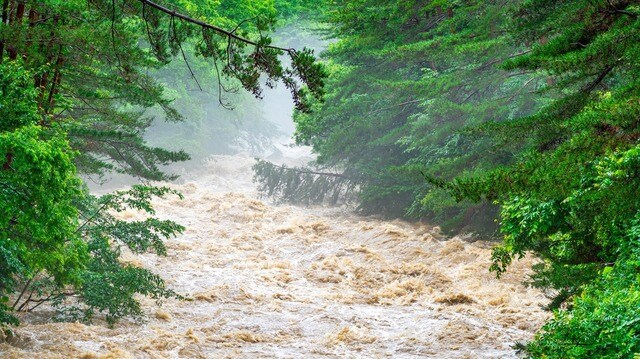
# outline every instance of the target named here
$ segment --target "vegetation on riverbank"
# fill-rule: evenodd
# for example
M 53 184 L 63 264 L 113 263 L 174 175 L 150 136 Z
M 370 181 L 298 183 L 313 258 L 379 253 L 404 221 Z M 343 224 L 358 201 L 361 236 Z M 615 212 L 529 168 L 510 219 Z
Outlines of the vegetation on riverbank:
M 330 2 L 288 1 L 179 1 L 117 0 L 107 1 L 3 0 L 0 34 L 0 324 L 17 324 L 11 310 L 27 310 L 48 301 L 59 307 L 61 319 L 88 320 L 103 313 L 110 324 L 123 317 L 141 318 L 137 293 L 158 299 L 178 297 L 154 272 L 120 263 L 121 251 L 166 253 L 162 240 L 181 233 L 183 226 L 156 218 L 149 201 L 155 196 L 177 195 L 167 188 L 144 185 L 98 198 L 90 195 L 79 178 L 118 172 L 150 181 L 173 179 L 161 166 L 188 159 L 187 152 L 148 145 L 144 135 L 156 116 L 172 122 L 184 120 L 174 104 L 193 105 L 191 118 L 209 110 L 206 104 L 190 99 L 184 88 L 213 87 L 221 106 L 230 105 L 225 94 L 238 87 L 261 98 L 264 86 L 285 85 L 290 91 L 296 107 L 297 142 L 311 145 L 319 158 L 312 167 L 289 169 L 262 160 L 256 167 L 256 180 L 264 191 L 296 203 L 338 202 L 346 196 L 355 200 L 361 213 L 430 220 L 451 233 L 471 231 L 503 241 L 494 249 L 491 270 L 501 276 L 513 261 L 530 251 L 541 258 L 530 284 L 548 291 L 554 316 L 532 342 L 518 347 L 530 357 L 557 358 L 573 357 L 630 358 L 640 351 L 640 142 L 640 3 L 614 0 L 422 1 L 335 0 Z M 325 64 L 319 65 L 311 50 L 276 47 L 267 34 L 275 28 L 278 15 L 293 19 L 306 12 L 323 24 L 335 41 L 323 55 Z M 160 84 L 174 58 L 186 65 L 184 83 Z M 145 211 L 151 216 L 145 221 L 120 221 L 113 215 L 128 208 Z M 208 81 L 201 81 L 197 73 L 209 64 Z

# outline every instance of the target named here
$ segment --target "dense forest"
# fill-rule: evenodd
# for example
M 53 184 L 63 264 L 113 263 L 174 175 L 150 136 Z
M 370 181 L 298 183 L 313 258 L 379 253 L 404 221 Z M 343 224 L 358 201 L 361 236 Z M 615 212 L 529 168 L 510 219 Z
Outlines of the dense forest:
M 0 326 L 7 337 L 20 322 L 14 313 L 47 304 L 57 309 L 57 321 L 88 321 L 103 315 L 110 326 L 125 318 L 143 318 L 140 295 L 159 300 L 184 299 L 151 270 L 128 265 L 119 260 L 123 252 L 167 254 L 165 240 L 183 233 L 185 226 L 155 216 L 152 198 L 181 194 L 166 186 L 153 186 L 150 182 L 176 179 L 164 166 L 208 153 L 198 138 L 210 138 L 217 152 L 229 151 L 231 137 L 260 148 L 265 136 L 274 131 L 250 102 L 250 96 L 262 98 L 264 88 L 287 87 L 295 104 L 296 143 L 311 146 L 318 159 L 305 167 L 290 167 L 264 160 L 255 162 L 255 181 L 264 195 L 295 204 L 353 204 L 361 214 L 433 223 L 452 235 L 467 233 L 495 242 L 490 269 L 500 278 L 513 262 L 530 253 L 539 259 L 527 284 L 548 293 L 548 310 L 554 314 L 530 342 L 515 345 L 521 356 L 536 358 L 632 358 L 640 353 L 640 14 L 640 2 L 609 0 L 425 1 L 351 0 L 316 1 L 296 0 L 152 1 L 142 0 L 3 0 L 0 38 Z M 303 21 L 315 23 L 331 45 L 317 58 L 312 49 L 279 47 L 269 35 L 284 25 Z M 86 180 L 105 181 L 113 173 L 137 177 L 142 184 L 98 197 L 87 189 Z M 128 209 L 142 210 L 150 215 L 143 221 L 123 221 L 117 214 Z M 204 114 L 234 107 L 215 123 L 203 122 Z M 234 117 L 253 118 L 243 129 L 231 124 Z M 169 125 L 176 122 L 187 124 L 180 136 Z M 153 126 L 159 135 L 150 141 L 144 134 Z M 201 93 L 215 93 L 215 104 Z

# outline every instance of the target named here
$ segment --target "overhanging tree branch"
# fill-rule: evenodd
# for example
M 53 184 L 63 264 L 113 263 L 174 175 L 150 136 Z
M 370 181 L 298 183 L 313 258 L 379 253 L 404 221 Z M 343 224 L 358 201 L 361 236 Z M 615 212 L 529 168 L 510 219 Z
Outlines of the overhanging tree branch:
M 296 109 L 308 113 L 314 100 L 321 101 L 324 94 L 324 79 L 328 76 L 323 66 L 318 63 L 311 49 L 306 48 L 299 50 L 271 45 L 271 38 L 262 35 L 260 24 L 258 27 L 259 39 L 255 40 L 236 34 L 238 27 L 232 30 L 226 30 L 220 27 L 192 17 L 150 0 L 137 0 L 142 6 L 142 16 L 145 22 L 149 21 L 149 13 L 145 11 L 146 7 L 153 9 L 160 14 L 164 14 L 170 17 L 170 32 L 174 32 L 173 39 L 169 33 L 169 42 L 174 52 L 183 52 L 181 44 L 184 40 L 175 37 L 175 18 L 179 19 L 186 24 L 194 25 L 202 29 L 204 48 L 200 50 L 203 57 L 212 57 L 215 61 L 223 59 L 224 53 L 212 40 L 209 31 L 225 39 L 227 44 L 226 53 L 226 65 L 219 72 L 226 76 L 232 77 L 240 81 L 242 86 L 258 98 L 262 98 L 262 75 L 266 75 L 266 87 L 273 87 L 275 83 L 280 82 L 290 90 Z M 146 27 L 150 42 L 160 60 L 169 61 L 166 52 L 158 41 L 162 41 L 162 32 L 155 34 L 153 30 L 159 26 L 159 20 L 152 15 L 153 21 L 151 30 L 148 23 Z M 287 69 L 283 66 L 279 56 L 285 54 L 292 60 Z M 250 53 L 246 53 L 243 49 L 247 45 L 255 48 Z M 153 36 L 157 36 L 160 40 L 154 41 Z M 223 87 L 219 84 L 219 89 Z
M 262 45 L 254 41 L 235 34 L 233 31 L 229 31 L 219 27 L 188 16 L 149 0 L 137 0 L 144 5 L 147 5 L 171 16 L 176 17 L 193 24 L 205 28 L 210 29 L 218 33 L 247 44 L 259 47 L 263 47 L 283 51 L 293 56 L 296 54 L 296 50 L 292 48 L 287 48 L 270 45 Z
M 294 167 L 288 167 L 281 165 L 272 164 L 274 167 L 282 169 L 287 171 L 291 171 L 300 174 L 307 174 L 323 176 L 334 177 L 345 179 L 351 179 L 347 176 L 342 174 L 329 172 L 319 172 L 310 170 L 306 170 Z

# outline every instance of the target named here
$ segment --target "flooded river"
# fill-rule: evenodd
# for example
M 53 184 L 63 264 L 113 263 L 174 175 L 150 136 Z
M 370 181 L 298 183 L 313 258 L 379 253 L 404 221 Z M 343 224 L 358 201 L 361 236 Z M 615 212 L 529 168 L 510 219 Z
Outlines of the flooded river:
M 433 226 L 359 217 L 346 210 L 272 205 L 258 198 L 251 182 L 251 157 L 239 156 L 211 156 L 197 173 L 185 174 L 181 183 L 170 185 L 183 192 L 185 199 L 171 197 L 154 202 L 161 217 L 173 219 L 187 228 L 184 234 L 168 241 L 168 257 L 154 255 L 126 256 L 128 263 L 148 268 L 161 275 L 174 290 L 190 299 L 186 301 L 170 300 L 158 308 L 153 301 L 143 300 L 149 318 L 145 324 L 121 322 L 112 330 L 99 321 L 92 325 L 47 322 L 47 312 L 24 315 L 15 340 L 0 345 L 0 358 L 311 358 L 336 357 L 361 358 L 515 358 L 514 342 L 529 340 L 547 316 L 539 307 L 546 301 L 539 291 L 522 286 L 533 260 L 526 258 L 514 264 L 503 278 L 497 280 L 488 270 L 491 244 L 480 241 L 469 243 L 460 238 L 445 238 Z M 143 219 L 140 213 L 132 211 L 121 214 L 124 218 Z

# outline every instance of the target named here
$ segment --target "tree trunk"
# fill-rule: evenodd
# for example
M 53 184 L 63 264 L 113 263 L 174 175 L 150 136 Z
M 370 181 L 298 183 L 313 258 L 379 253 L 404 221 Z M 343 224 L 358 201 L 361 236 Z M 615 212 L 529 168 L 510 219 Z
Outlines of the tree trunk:
M 55 97 L 59 91 L 59 87 L 61 80 L 61 69 L 64 63 L 64 59 L 62 55 L 62 46 L 60 46 L 59 52 L 55 66 L 54 75 L 49 93 L 47 108 L 47 114 L 52 114 L 55 106 Z
M 2 10 L 2 25 L 6 25 L 8 20 L 8 16 L 9 0 L 5 0 L 3 1 Z M 5 44 L 4 39 L 0 39 L 0 63 L 2 63 L 4 55 L 4 50 Z
M 18 2 L 16 13 L 14 19 L 14 23 L 18 25 L 22 24 L 22 19 L 24 15 L 25 8 L 25 4 L 21 2 L 19 4 Z M 15 60 L 17 57 L 17 50 L 15 47 L 11 47 L 10 49 L 9 47 L 9 56 L 10 60 Z

